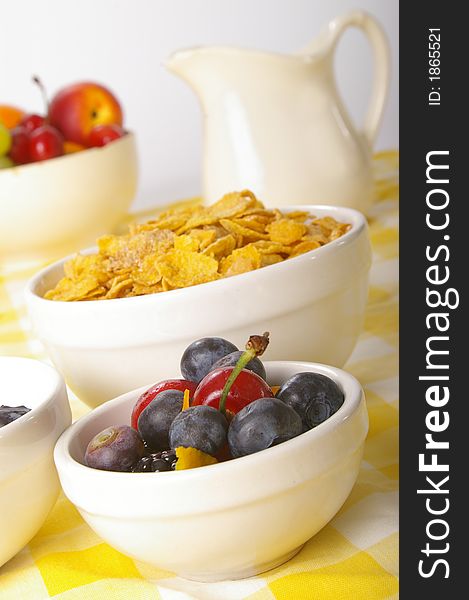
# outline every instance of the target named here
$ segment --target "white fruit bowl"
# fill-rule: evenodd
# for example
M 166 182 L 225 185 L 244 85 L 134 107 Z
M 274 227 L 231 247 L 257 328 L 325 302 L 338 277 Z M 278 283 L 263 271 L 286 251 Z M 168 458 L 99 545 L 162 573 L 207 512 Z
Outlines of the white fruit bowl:
M 196 339 L 211 335 L 226 338 L 242 349 L 251 334 L 271 333 L 271 342 L 265 355 L 266 360 L 282 359 L 315 361 L 341 367 L 352 351 L 362 327 L 366 303 L 371 253 L 366 221 L 362 214 L 352 209 L 326 206 L 302 206 L 287 208 L 307 210 L 318 216 L 330 215 L 340 221 L 351 223 L 353 227 L 344 236 L 320 248 L 280 263 L 228 278 L 191 287 L 144 296 L 109 300 L 70 302 L 45 300 L 42 296 L 63 276 L 65 259 L 42 270 L 26 286 L 26 300 L 36 335 L 45 345 L 50 357 L 71 388 L 84 402 L 93 407 L 134 388 L 167 378 L 168 373 L 178 373 L 181 354 Z
M 215 581 L 248 577 L 277 566 L 290 558 L 335 515 L 349 494 L 357 477 L 368 427 L 368 419 L 362 388 L 356 379 L 342 370 L 314 363 L 277 361 L 265 363 L 268 383 L 277 386 L 297 372 L 314 371 L 330 377 L 343 389 L 345 400 L 341 408 L 321 425 L 293 439 L 258 453 L 222 463 L 184 471 L 156 473 L 126 473 L 95 470 L 84 465 L 84 455 L 87 444 L 99 431 L 111 425 L 130 424 L 132 407 L 145 387 L 125 394 L 95 409 L 72 425 L 60 438 L 55 449 L 54 456 L 64 492 L 94 531 L 113 547 L 134 558 L 197 581 Z
M 53 448 L 59 436 L 71 423 L 71 414 L 64 382 L 58 373 L 51 367 L 36 360 L 13 357 L 0 357 L 0 404 L 11 406 L 25 405 L 32 411 L 0 429 L 0 567 L 26 545 L 41 527 L 58 496 L 60 487 L 53 459 Z
M 109 232 L 118 224 L 127 212 L 134 198 L 137 185 L 137 155 L 134 134 L 130 133 L 102 148 L 94 148 L 44 161 L 0 170 L 0 261 L 35 260 L 47 260 L 56 258 L 95 242 L 96 237 Z

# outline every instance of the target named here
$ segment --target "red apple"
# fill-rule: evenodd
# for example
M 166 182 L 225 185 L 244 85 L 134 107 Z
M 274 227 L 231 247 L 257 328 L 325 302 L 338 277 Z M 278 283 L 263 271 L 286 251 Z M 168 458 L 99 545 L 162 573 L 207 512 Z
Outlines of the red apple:
M 121 126 L 123 122 L 123 116 L 121 107 L 117 99 L 110 90 L 99 84 L 91 82 L 83 82 L 70 85 L 58 92 L 51 101 L 49 107 L 49 123 L 60 130 L 66 140 L 87 146 L 89 145 L 89 135 L 91 130 L 98 125 L 116 124 Z

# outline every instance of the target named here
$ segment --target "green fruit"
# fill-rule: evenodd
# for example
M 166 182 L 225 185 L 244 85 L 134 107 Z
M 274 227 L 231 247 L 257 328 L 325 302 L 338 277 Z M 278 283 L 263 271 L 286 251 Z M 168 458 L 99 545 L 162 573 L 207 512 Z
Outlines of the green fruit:
M 13 167 L 15 164 L 9 157 L 5 156 L 0 156 L 0 169 Z
M 0 123 L 0 157 L 6 155 L 9 151 L 11 147 L 12 138 L 10 132 L 4 125 Z

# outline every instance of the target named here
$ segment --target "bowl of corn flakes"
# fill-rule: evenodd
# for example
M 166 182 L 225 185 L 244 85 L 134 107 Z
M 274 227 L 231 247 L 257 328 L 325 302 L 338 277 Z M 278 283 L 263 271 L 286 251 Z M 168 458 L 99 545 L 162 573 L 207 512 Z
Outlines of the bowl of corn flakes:
M 179 369 L 179 358 L 190 341 L 214 334 L 240 344 L 254 331 L 270 331 L 278 343 L 267 350 L 266 359 L 315 361 L 341 367 L 351 353 L 362 327 L 366 302 L 371 253 L 366 220 L 360 212 L 348 208 L 316 205 L 292 207 L 282 210 L 268 209 L 248 190 L 227 194 L 212 206 L 180 206 L 164 212 L 146 223 L 132 224 L 127 234 L 102 236 L 96 246 L 48 266 L 29 281 L 26 290 L 27 306 L 35 333 L 45 346 L 52 360 L 78 397 L 93 407 L 134 388 L 152 383 Z
M 137 188 L 138 168 L 135 135 L 129 131 L 125 136 L 102 147 L 91 148 L 52 159 L 1 170 L 0 178 L 0 262 L 9 262 L 39 260 L 52 260 L 94 243 L 96 237 L 114 228 L 125 216 L 134 198 Z

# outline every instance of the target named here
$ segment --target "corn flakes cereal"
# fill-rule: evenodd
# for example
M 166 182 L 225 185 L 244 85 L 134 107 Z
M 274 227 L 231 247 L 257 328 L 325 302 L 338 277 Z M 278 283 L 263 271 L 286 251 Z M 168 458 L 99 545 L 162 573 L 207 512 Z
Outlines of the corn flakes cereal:
M 198 252 L 200 245 L 200 241 L 195 237 L 185 234 L 181 234 L 183 235 L 177 236 L 174 240 L 174 247 L 175 249 L 191 251 L 192 252 Z
M 105 298 L 109 299 L 113 298 L 124 297 L 127 290 L 133 288 L 133 280 L 125 275 L 119 275 L 114 278 L 111 282 L 111 286 L 106 294 Z
M 286 245 L 292 244 L 300 240 L 306 232 L 306 227 L 303 223 L 287 218 L 280 218 L 273 222 L 266 227 L 267 231 L 269 232 L 271 241 Z
M 132 273 L 132 276 L 135 283 L 145 286 L 153 286 L 159 283 L 162 279 L 162 275 L 157 262 L 158 254 L 154 253 L 146 256 L 143 260 L 139 268 Z
M 243 217 L 233 219 L 232 221 L 237 224 L 261 233 L 264 233 L 266 225 L 269 223 L 269 218 L 264 216 L 258 215 L 248 215 Z
M 233 235 L 229 234 L 217 239 L 203 250 L 203 254 L 210 256 L 218 260 L 231 254 L 236 247 L 236 240 Z
M 220 271 L 221 275 L 226 277 L 258 269 L 261 265 L 261 255 L 255 246 L 251 245 L 246 246 L 235 250 L 228 256 L 222 259 L 220 263 Z
M 301 242 L 295 246 L 292 252 L 291 257 L 297 256 L 301 254 L 317 248 L 321 245 L 317 240 L 308 240 L 301 241 Z
M 202 252 L 211 244 L 215 241 L 217 237 L 216 231 L 213 227 L 212 229 L 195 229 L 191 230 L 188 234 L 189 236 L 193 237 L 199 241 L 199 250 Z
M 81 301 L 119 298 L 158 293 L 212 281 L 279 263 L 320 247 L 340 237 L 350 229 L 350 224 L 339 222 L 329 216 L 317 218 L 306 211 L 298 210 L 283 213 L 277 209 L 266 209 L 250 190 L 228 193 L 212 206 L 190 205 L 179 205 L 164 211 L 145 223 L 131 223 L 128 234 L 103 236 L 98 241 L 98 252 L 94 254 L 77 255 L 64 265 L 64 277 L 44 295 L 46 299 L 65 301 Z
M 289 256 L 292 251 L 292 247 L 276 242 L 260 240 L 253 243 L 254 246 L 258 249 L 261 254 L 268 254 L 272 253 L 285 254 L 285 257 Z
M 281 262 L 283 262 L 284 258 L 279 254 L 271 253 L 273 254 L 261 254 L 261 262 L 260 266 L 262 267 L 267 266 Z
M 257 202 L 257 200 L 252 192 L 245 190 L 241 192 L 235 192 L 227 194 L 214 204 L 206 208 L 202 207 L 198 207 L 192 217 L 181 227 L 177 231 L 178 235 L 194 227 L 199 227 L 202 225 L 208 225 L 215 224 L 221 220 L 241 215 L 245 210 L 254 206 Z
M 163 284 L 169 284 L 173 289 L 178 288 L 186 287 L 214 280 L 218 278 L 218 263 L 215 259 L 197 252 L 173 249 L 158 258 L 158 268 L 162 276 Z
M 226 230 L 234 235 L 240 236 L 248 240 L 252 241 L 264 239 L 265 240 L 269 239 L 269 235 L 244 226 L 239 224 L 234 221 L 227 219 L 221 219 L 220 223 Z

